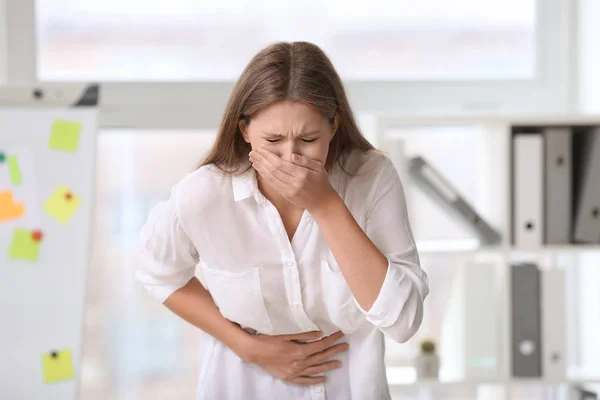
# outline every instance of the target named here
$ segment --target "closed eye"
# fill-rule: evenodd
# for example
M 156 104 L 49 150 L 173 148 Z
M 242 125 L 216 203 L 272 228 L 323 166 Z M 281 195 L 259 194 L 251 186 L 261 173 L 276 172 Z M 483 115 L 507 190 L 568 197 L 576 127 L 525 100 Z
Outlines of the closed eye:
M 303 142 L 307 143 L 311 143 L 316 141 L 318 139 L 314 138 L 316 139 L 302 139 Z M 276 143 L 280 141 L 280 139 L 264 139 L 270 143 Z

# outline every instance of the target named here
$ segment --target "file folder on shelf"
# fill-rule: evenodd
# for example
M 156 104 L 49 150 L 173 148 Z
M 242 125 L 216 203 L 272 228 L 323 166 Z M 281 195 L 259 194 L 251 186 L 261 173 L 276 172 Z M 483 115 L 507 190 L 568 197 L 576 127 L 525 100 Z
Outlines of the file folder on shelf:
M 463 199 L 460 195 L 444 177 L 426 161 L 423 157 L 418 156 L 409 159 L 409 173 L 416 184 L 446 210 L 459 219 L 470 228 L 474 230 L 484 244 L 491 245 L 499 243 L 501 239 L 500 233 L 484 220 L 472 206 Z
M 578 388 L 576 389 L 577 395 L 577 400 L 598 400 L 598 395 L 596 392 L 582 388 Z
M 496 276 L 496 265 L 492 262 L 468 262 L 461 267 L 452 283 L 452 289 L 442 324 L 442 345 L 440 349 L 440 356 L 446 362 L 447 373 L 445 379 L 470 380 L 500 379 L 502 372 L 502 361 L 501 328 L 498 311 L 500 307 L 498 295 L 498 280 Z
M 578 190 L 574 236 L 575 242 L 594 243 L 600 243 L 600 126 L 588 132 L 581 133 L 583 140 L 581 151 L 581 163 Z
M 537 265 L 532 263 L 514 264 L 511 268 L 512 338 L 512 373 L 514 377 L 542 377 L 541 353 L 541 334 L 540 297 L 540 274 Z
M 544 224 L 544 208 L 543 139 L 542 134 L 537 133 L 533 134 L 516 134 L 513 138 L 514 165 L 513 170 L 513 234 L 514 244 L 519 247 L 539 247 L 543 244 Z
M 565 285 L 565 271 L 559 269 L 541 270 L 541 295 L 542 349 L 542 371 L 545 379 L 559 381 L 564 379 L 566 375 L 566 308 Z
M 544 130 L 545 150 L 545 219 L 544 223 L 545 227 L 544 243 L 549 244 L 566 244 L 571 242 L 572 222 L 572 129 L 566 128 L 548 128 Z
M 592 391 L 584 389 L 578 385 L 573 386 L 565 385 L 560 387 L 558 393 L 559 394 L 558 399 L 561 400 L 597 400 L 598 398 L 596 393 Z

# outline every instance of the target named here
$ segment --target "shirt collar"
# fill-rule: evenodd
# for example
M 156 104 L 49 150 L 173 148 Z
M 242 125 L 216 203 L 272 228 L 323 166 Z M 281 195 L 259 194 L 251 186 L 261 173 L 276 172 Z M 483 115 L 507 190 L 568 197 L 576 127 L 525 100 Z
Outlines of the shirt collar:
M 252 197 L 254 197 L 257 202 L 262 203 L 264 200 L 264 196 L 259 192 L 256 176 L 256 171 L 251 167 L 246 171 L 239 175 L 233 175 L 232 179 L 233 197 L 236 202 Z

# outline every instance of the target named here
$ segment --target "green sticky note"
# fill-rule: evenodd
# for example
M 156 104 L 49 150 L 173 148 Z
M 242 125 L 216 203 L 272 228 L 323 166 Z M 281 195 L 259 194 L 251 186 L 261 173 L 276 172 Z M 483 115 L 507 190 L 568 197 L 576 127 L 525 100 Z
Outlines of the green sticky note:
M 39 231 L 33 231 L 21 229 L 16 229 L 14 231 L 9 249 L 9 258 L 17 260 L 32 261 L 34 262 L 38 260 L 39 251 L 40 251 L 42 235 Z
M 21 184 L 21 172 L 19 166 L 18 161 L 16 156 L 9 156 L 7 159 L 7 163 L 10 177 L 12 184 L 16 186 Z
M 77 149 L 79 141 L 81 129 L 81 125 L 79 122 L 62 120 L 57 120 L 53 122 L 49 143 L 49 147 L 54 150 L 59 150 L 71 152 L 75 152 Z
M 68 189 L 65 185 L 60 185 L 52 194 L 43 205 L 43 209 L 50 215 L 63 224 L 69 221 L 78 208 L 81 202 L 81 198 Z
M 64 380 L 74 378 L 74 373 L 71 350 L 63 349 L 59 351 L 52 351 L 42 356 L 42 365 L 44 380 L 46 384 Z

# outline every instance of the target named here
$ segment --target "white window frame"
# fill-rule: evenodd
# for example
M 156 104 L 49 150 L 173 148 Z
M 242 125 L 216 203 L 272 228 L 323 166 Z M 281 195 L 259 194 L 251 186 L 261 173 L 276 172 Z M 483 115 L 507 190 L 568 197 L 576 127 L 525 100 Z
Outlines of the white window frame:
M 8 81 L 7 77 L 8 59 L 7 40 L 6 17 L 6 0 L 0 0 L 0 85 L 4 84 Z
M 0 5 L 4 12 L 0 12 L 0 39 L 4 38 L 4 46 L 0 45 L 0 51 L 3 50 L 4 58 L 4 66 L 0 67 L 0 71 L 4 73 L 5 82 L 9 84 L 30 84 L 36 81 L 37 73 L 37 58 L 35 20 L 35 0 L 0 0 Z
M 578 5 L 577 16 L 577 26 L 579 62 L 575 67 L 578 80 L 580 107 L 580 111 L 585 113 L 596 114 L 600 114 L 600 92 L 597 88 L 600 87 L 600 77 L 597 72 L 600 68 L 600 53 L 597 49 L 600 38 L 600 25 L 598 21 L 600 17 L 600 2 L 596 0 L 577 0 Z
M 346 81 L 345 85 L 354 111 L 358 114 L 373 114 L 425 116 L 435 115 L 518 114 L 568 113 L 576 110 L 578 96 L 574 76 L 576 69 L 573 61 L 576 57 L 574 28 L 576 2 L 557 0 L 537 0 L 537 35 L 536 79 L 530 80 L 479 81 L 418 81 L 400 82 Z M 100 128 L 177 129 L 215 129 L 218 125 L 234 82 L 101 82 L 101 105 Z M 4 23 L 7 53 L 6 76 L 8 84 L 37 82 L 37 55 L 35 14 L 35 0 L 0 0 L 6 3 L 6 11 Z M 0 51 L 3 36 L 0 31 Z

